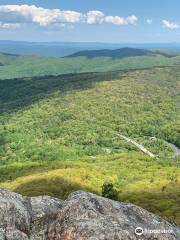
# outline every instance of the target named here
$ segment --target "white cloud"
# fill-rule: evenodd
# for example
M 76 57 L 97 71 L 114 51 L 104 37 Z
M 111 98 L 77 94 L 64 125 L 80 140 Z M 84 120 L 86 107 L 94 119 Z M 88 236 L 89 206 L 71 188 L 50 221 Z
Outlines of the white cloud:
M 56 24 L 65 24 L 69 23 L 71 24 L 76 23 L 99 24 L 106 23 L 110 23 L 118 25 L 127 25 L 131 24 L 134 25 L 138 21 L 137 17 L 133 15 L 125 18 L 118 16 L 105 16 L 104 12 L 93 10 L 95 11 L 91 11 L 84 13 L 73 11 L 65 11 L 58 9 L 46 9 L 41 7 L 37 7 L 34 5 L 0 5 L 0 19 L 1 25 L 9 24 L 5 26 L 13 27 L 18 24 L 27 23 L 32 23 L 37 24 L 41 26 L 50 26 Z
M 151 25 L 153 22 L 153 20 L 152 19 L 148 19 L 146 20 L 147 24 Z
M 85 18 L 85 22 L 87 22 L 89 24 L 98 24 L 96 23 L 100 24 L 103 23 L 104 19 L 105 16 L 103 12 L 99 11 L 90 11 L 86 14 Z
M 130 16 L 126 18 L 121 17 L 117 16 L 107 16 L 104 18 L 104 22 L 109 23 L 111 23 L 117 25 L 135 25 L 137 23 L 138 19 L 136 16 L 132 15 L 133 16 Z
M 137 24 L 138 19 L 135 15 L 131 15 L 133 16 L 130 16 L 126 18 L 125 19 L 126 24 L 130 24 L 135 25 Z
M 4 23 L 0 22 L 0 29 L 15 29 L 20 28 L 20 24 L 16 23 Z
M 5 6 L 0 6 L 0 21 L 10 23 L 36 23 L 42 26 L 44 26 L 56 23 L 74 23 L 79 22 L 82 17 L 82 14 L 78 12 L 72 11 L 62 11 L 58 9 L 46 9 L 32 5 L 31 6 L 27 5 L 3 5 Z
M 179 25 L 177 23 L 168 21 L 169 20 L 162 20 L 162 26 L 165 28 L 174 29 L 178 29 L 179 27 Z

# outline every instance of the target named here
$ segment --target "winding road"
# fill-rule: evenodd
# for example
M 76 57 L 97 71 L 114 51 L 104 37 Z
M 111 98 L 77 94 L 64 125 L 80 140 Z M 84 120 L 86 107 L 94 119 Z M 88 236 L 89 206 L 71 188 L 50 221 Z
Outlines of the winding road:
M 117 136 L 118 136 L 125 140 L 126 142 L 131 143 L 136 146 L 139 150 L 151 157 L 153 158 L 157 156 L 151 152 L 144 147 L 143 145 L 138 143 L 134 140 L 130 138 L 120 134 L 117 134 Z M 176 157 L 179 157 L 180 155 L 180 149 L 176 146 L 175 145 L 164 140 L 163 141 L 171 147 L 174 153 L 175 158 Z M 151 138 L 156 140 L 159 138 L 153 137 Z
M 167 142 L 171 147 L 174 152 L 174 153 L 176 157 L 180 156 L 180 149 L 176 146 L 173 144 Z
M 127 142 L 131 143 L 136 146 L 139 150 L 153 158 L 156 157 L 155 155 L 148 150 L 142 145 L 131 139 L 123 135 L 119 134 L 116 135 L 122 138 Z
M 165 140 L 163 140 L 166 144 L 170 146 L 174 153 L 175 158 L 176 157 L 180 156 L 180 149 L 175 145 Z M 153 139 L 158 140 L 158 138 L 154 137 L 150 138 Z

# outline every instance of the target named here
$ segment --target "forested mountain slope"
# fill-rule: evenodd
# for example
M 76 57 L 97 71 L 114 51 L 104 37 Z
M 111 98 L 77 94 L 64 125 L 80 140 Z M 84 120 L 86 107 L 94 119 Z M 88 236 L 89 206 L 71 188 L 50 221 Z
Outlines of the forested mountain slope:
M 90 58 L 103 57 L 109 57 L 115 59 L 120 59 L 129 57 L 148 56 L 154 56 L 158 54 L 167 57 L 173 57 L 173 55 L 170 55 L 166 53 L 164 53 L 160 51 L 154 51 L 143 49 L 138 49 L 134 48 L 124 47 L 125 48 L 115 49 L 109 49 L 93 50 L 79 51 L 68 56 L 71 57 L 86 57 Z
M 38 195 L 47 194 L 64 198 L 72 191 L 82 189 L 101 194 L 101 186 L 107 181 L 111 181 L 118 190 L 119 200 L 132 202 L 173 221 L 180 222 L 178 207 L 180 174 L 178 169 L 179 159 L 174 157 L 173 149 L 165 142 L 169 142 L 180 148 L 180 109 L 179 105 L 180 99 L 180 74 L 179 65 L 170 67 L 159 67 L 141 70 L 131 70 L 112 72 L 72 74 L 56 76 L 0 80 L 0 186 L 6 187 L 26 195 Z M 121 139 L 117 134 L 122 134 L 135 140 L 140 143 L 157 156 L 157 158 L 150 158 L 142 153 L 134 146 Z M 8 56 L 12 62 L 14 56 Z
M 41 57 L 35 56 L 25 56 L 13 55 L 1 53 L 0 56 L 0 79 L 4 79 L 40 76 L 53 75 L 66 74 L 71 73 L 94 72 L 100 72 L 120 70 L 128 69 L 143 68 L 148 68 L 154 66 L 161 66 L 179 64 L 180 62 L 180 56 L 169 57 L 169 55 L 156 52 L 156 54 L 144 55 L 140 56 L 134 55 L 137 50 L 135 50 L 130 53 L 126 54 L 123 58 L 117 58 L 105 56 L 100 56 L 89 58 L 85 56 L 60 58 Z M 143 51 L 148 51 L 146 50 L 140 50 Z

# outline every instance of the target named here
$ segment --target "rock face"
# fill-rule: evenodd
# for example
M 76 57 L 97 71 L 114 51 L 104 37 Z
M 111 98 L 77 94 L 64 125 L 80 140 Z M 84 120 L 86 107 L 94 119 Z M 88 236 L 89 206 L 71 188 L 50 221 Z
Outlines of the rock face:
M 156 240 L 180 240 L 180 229 L 174 226 L 151 213 L 148 212 L 143 209 L 131 204 L 120 203 L 97 196 L 93 194 L 79 191 L 70 195 L 68 199 L 64 202 L 55 198 L 46 196 L 40 197 L 25 198 L 18 194 L 10 192 L 0 188 L 0 240 Z
M 55 198 L 46 196 L 41 197 L 23 198 L 20 194 L 13 193 L 3 189 L 0 189 L 0 240 L 43 240 L 47 239 L 47 235 L 48 227 L 54 221 L 57 219 L 57 214 L 58 210 L 63 206 L 63 201 Z

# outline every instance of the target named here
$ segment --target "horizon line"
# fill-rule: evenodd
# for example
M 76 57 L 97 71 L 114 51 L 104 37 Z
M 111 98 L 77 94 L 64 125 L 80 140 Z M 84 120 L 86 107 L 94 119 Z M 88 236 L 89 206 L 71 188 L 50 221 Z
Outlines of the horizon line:
M 0 42 L 17 42 L 21 43 L 19 42 L 26 43 L 71 43 L 75 44 L 77 43 L 94 44 L 116 44 L 114 45 L 121 44 L 180 44 L 180 42 L 110 42 L 94 41 L 87 42 L 85 41 L 36 41 L 20 40 L 5 39 L 0 39 Z

